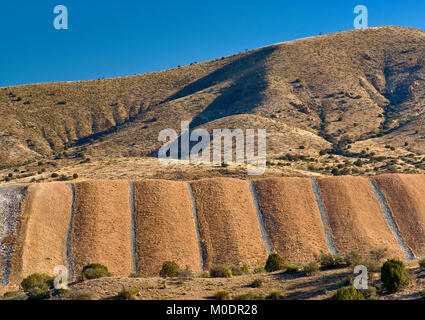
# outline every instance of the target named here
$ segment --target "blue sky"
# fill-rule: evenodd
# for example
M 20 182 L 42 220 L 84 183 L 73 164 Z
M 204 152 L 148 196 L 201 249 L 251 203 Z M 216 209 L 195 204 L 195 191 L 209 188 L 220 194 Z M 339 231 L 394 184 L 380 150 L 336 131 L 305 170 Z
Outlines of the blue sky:
M 425 29 L 425 1 L 419 0 L 396 1 L 392 0 L 361 1 L 341 0 L 304 1 L 264 0 L 216 0 L 212 1 L 198 0 L 161 1 L 129 0 L 18 0 L 1 2 L 0 9 L 0 86 L 57 81 L 72 81 L 137 74 L 171 68 L 193 62 L 199 62 L 278 42 L 344 30 L 353 29 L 354 7 L 360 4 L 368 6 L 370 26 L 395 25 Z M 56 30 L 53 26 L 54 15 L 53 8 L 57 5 L 64 5 L 68 8 L 69 30 Z

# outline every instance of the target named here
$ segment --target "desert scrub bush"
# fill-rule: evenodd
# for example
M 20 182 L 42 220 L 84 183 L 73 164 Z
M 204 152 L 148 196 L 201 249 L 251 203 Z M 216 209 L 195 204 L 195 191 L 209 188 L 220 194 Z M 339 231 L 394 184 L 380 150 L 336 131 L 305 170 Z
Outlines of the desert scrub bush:
M 245 263 L 242 267 L 234 266 L 231 267 L 232 276 L 238 276 L 251 273 L 250 272 L 248 267 Z
M 35 273 L 25 278 L 21 283 L 22 288 L 28 294 L 28 299 L 35 300 L 39 300 L 47 298 L 50 296 L 50 290 L 53 289 L 53 278 L 46 274 Z
M 307 276 L 311 276 L 317 274 L 320 270 L 318 263 L 314 261 L 311 262 L 304 266 L 303 270 L 304 272 Z
M 24 291 L 20 290 L 16 291 L 9 291 L 4 293 L 2 299 L 0 300 L 25 300 L 29 297 L 28 296 Z
M 251 284 L 251 287 L 255 288 L 259 288 L 262 287 L 263 283 L 263 280 L 260 278 L 256 278 L 256 280 L 255 278 Z
M 423 259 L 419 260 L 419 266 L 421 270 L 425 270 L 425 258 L 421 258 Z
M 266 300 L 282 300 L 283 298 L 283 296 L 279 290 L 272 290 L 266 298 Z
M 379 248 L 377 249 L 371 250 L 369 254 L 369 258 L 378 261 L 382 261 L 388 258 L 388 249 L 386 248 Z
M 332 298 L 334 300 L 365 300 L 365 299 L 362 293 L 353 287 L 352 286 L 350 287 L 346 287 L 340 288 L 337 292 Z
M 159 274 L 160 276 L 164 278 L 169 277 L 177 277 L 180 271 L 180 268 L 176 262 L 172 261 L 167 261 L 163 263 L 162 268 Z
M 85 289 L 80 289 L 82 290 L 72 291 L 66 296 L 68 300 L 95 300 L 98 298 L 96 294 L 92 291 Z
M 221 265 L 211 268 L 210 272 L 209 272 L 211 277 L 218 278 L 227 278 L 232 277 L 232 273 L 231 269 L 225 266 Z
M 217 300 L 230 300 L 231 298 L 231 297 L 230 293 L 224 290 L 222 290 L 217 292 L 216 292 L 213 297 Z
M 255 268 L 253 272 L 255 274 L 267 273 L 266 272 L 266 271 L 264 267 L 257 267 L 259 268 Z
M 266 260 L 265 270 L 268 272 L 272 272 L 281 270 L 284 268 L 284 264 L 283 259 L 278 253 L 273 253 L 269 255 L 267 261 Z
M 329 253 L 321 252 L 320 256 L 317 259 L 320 264 L 321 267 L 325 269 L 330 269 L 337 268 L 345 266 L 343 258 L 342 258 L 337 255 L 336 255 Z
M 382 265 L 381 272 L 381 280 L 384 286 L 388 291 L 392 292 L 396 292 L 401 288 L 404 283 L 406 273 L 406 269 L 404 264 L 401 260 L 397 259 L 389 259 Z
M 189 266 L 185 266 L 187 267 L 182 271 L 179 272 L 178 275 L 177 275 L 180 280 L 188 280 L 193 279 L 193 273 Z
M 83 269 L 80 277 L 82 281 L 110 276 L 110 274 L 107 267 L 101 264 L 97 263 L 92 263 L 83 267 Z
M 285 273 L 288 274 L 295 274 L 300 272 L 300 267 L 294 264 L 290 264 L 286 266 Z
M 121 290 L 118 294 L 118 298 L 121 300 L 137 300 L 137 298 L 140 294 L 139 290 L 131 288 L 126 288 L 123 286 Z
M 364 261 L 363 258 L 363 256 L 357 251 L 351 251 L 344 256 L 344 262 L 349 266 L 353 266 L 362 265 Z
M 263 294 L 259 293 L 258 294 L 251 292 L 244 294 L 233 297 L 233 300 L 237 300 L 241 301 L 246 300 L 264 300 L 265 298 Z
M 141 273 L 131 273 L 129 276 L 129 278 L 146 278 L 147 276 L 145 274 Z
M 378 292 L 377 288 L 373 286 L 368 286 L 368 289 L 363 289 L 359 290 L 363 295 L 366 300 L 377 300 L 379 299 Z

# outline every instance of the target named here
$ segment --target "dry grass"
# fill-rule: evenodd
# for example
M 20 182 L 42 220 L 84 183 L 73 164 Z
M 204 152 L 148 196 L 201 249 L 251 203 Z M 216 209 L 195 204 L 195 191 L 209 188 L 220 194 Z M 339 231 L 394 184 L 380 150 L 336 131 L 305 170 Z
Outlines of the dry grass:
M 310 183 L 310 179 L 298 178 L 276 178 L 256 180 L 255 184 L 258 195 L 260 207 L 265 219 L 265 224 L 271 239 L 272 246 L 280 255 L 285 257 L 290 261 L 294 263 L 305 263 L 313 260 L 314 255 L 318 254 L 322 251 L 328 251 L 322 222 L 321 222 L 319 210 Z
M 385 221 L 379 203 L 375 197 L 367 179 L 360 177 L 330 177 L 328 178 L 319 178 L 318 182 L 327 212 L 330 227 L 335 246 L 340 254 L 345 254 L 352 251 L 359 251 L 365 254 L 371 249 L 380 248 L 387 248 L 391 256 L 403 258 L 404 256 L 403 252 Z

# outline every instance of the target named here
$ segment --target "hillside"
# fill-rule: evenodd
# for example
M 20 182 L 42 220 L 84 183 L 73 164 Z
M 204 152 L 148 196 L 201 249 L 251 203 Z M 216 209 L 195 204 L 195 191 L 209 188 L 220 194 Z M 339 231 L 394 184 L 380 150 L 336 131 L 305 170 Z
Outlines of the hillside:
M 71 183 L 47 183 L 0 187 L 0 286 L 17 285 L 25 277 L 33 273 L 42 272 L 52 275 L 55 265 L 66 265 L 73 280 L 77 280 L 84 265 L 95 262 L 106 264 L 115 277 L 127 277 L 132 273 L 141 273 L 147 276 L 157 276 L 164 261 L 173 261 L 199 275 L 217 265 L 239 266 L 246 264 L 250 270 L 263 266 L 269 253 L 276 251 L 293 264 L 304 265 L 314 260 L 321 252 L 338 254 L 344 256 L 354 251 L 366 255 L 372 250 L 386 248 L 390 256 L 410 260 L 424 256 L 423 246 L 425 227 L 425 202 L 423 194 L 425 179 L 424 175 L 384 175 L 369 179 L 360 177 L 290 178 L 268 178 L 251 181 L 225 178 L 180 182 L 163 180 L 115 181 L 102 180 Z
M 328 175 L 337 164 L 349 161 L 348 174 L 362 174 L 371 172 L 421 172 L 424 163 L 425 145 L 425 31 L 399 27 L 380 27 L 349 31 L 286 42 L 210 61 L 153 73 L 117 78 L 74 82 L 38 84 L 0 88 L 0 161 L 6 170 L 35 161 L 60 161 L 58 167 L 74 166 L 81 161 L 81 153 L 94 160 L 148 156 L 155 152 L 161 144 L 157 139 L 159 131 L 166 128 L 179 129 L 181 120 L 189 120 L 192 128 L 266 128 L 268 136 L 268 160 L 277 164 L 287 154 L 296 154 L 319 161 L 322 165 L 305 163 L 292 170 L 290 175 L 298 175 L 294 169 Z M 363 167 L 351 165 L 359 159 L 371 165 Z M 326 154 L 318 155 L 321 150 L 327 150 L 332 156 L 330 160 Z

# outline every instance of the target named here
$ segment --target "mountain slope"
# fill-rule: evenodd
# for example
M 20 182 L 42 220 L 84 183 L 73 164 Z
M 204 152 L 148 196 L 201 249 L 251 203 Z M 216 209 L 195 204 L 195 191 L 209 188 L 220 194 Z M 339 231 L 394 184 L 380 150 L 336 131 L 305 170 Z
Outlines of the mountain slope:
M 389 144 L 400 149 L 400 154 L 412 152 L 425 154 L 425 111 L 425 31 L 396 27 L 381 27 L 349 31 L 286 42 L 211 61 L 154 73 L 127 77 L 76 82 L 27 85 L 0 89 L 0 114 L 3 120 L 0 124 L 0 159 L 3 164 L 17 164 L 27 160 L 53 156 L 70 146 L 86 145 L 87 153 L 94 157 L 146 156 L 157 150 L 161 143 L 157 141 L 159 131 L 166 128 L 179 129 L 181 120 L 189 120 L 192 127 L 247 128 L 245 120 L 249 119 L 253 129 L 267 128 L 269 145 L 268 156 L 273 158 L 304 146 L 307 154 L 317 156 L 320 150 L 333 148 L 346 154 L 359 153 L 368 147 L 384 154 L 390 151 L 383 146 Z

